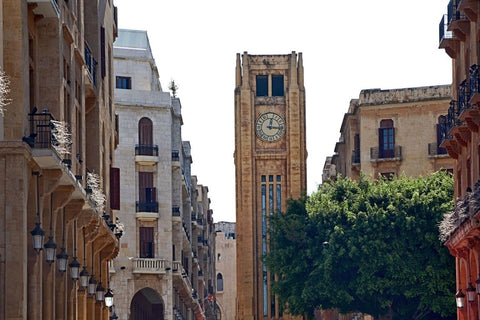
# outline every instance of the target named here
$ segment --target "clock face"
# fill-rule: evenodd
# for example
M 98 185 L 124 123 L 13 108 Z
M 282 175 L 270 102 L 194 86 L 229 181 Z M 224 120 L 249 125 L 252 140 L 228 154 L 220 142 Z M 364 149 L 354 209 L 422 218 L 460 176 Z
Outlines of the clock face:
M 262 140 L 268 142 L 274 142 L 282 138 L 285 132 L 285 122 L 283 118 L 279 115 L 272 112 L 268 112 L 261 115 L 257 118 L 255 128 L 257 136 Z

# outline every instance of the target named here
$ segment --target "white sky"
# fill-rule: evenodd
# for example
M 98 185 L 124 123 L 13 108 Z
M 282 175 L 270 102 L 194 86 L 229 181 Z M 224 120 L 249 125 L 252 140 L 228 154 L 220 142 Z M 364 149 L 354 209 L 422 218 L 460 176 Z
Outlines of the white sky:
M 303 53 L 306 94 L 308 173 L 308 193 L 315 191 L 320 182 L 325 159 L 334 153 L 335 144 L 338 140 L 341 122 L 351 99 L 358 98 L 360 90 L 375 88 L 388 89 L 447 84 L 451 84 L 451 60 L 443 49 L 439 49 L 439 23 L 443 14 L 447 12 L 448 0 L 335 0 L 325 1 L 303 0 L 245 0 L 241 1 L 221 0 L 114 0 L 118 10 L 119 27 L 123 29 L 147 30 L 154 57 L 157 65 L 163 90 L 167 92 L 169 83 L 173 78 L 179 87 L 178 96 L 181 100 L 183 121 L 182 138 L 191 142 L 193 160 L 192 173 L 198 177 L 199 183 L 208 186 L 215 221 L 235 221 L 234 128 L 234 96 L 236 53 L 265 54 L 287 54 L 294 51 Z

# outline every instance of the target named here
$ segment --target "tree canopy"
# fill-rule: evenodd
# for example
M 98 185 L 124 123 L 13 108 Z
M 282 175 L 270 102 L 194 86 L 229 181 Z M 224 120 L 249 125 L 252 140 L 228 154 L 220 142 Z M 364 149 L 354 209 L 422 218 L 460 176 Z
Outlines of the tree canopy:
M 287 307 L 289 314 L 312 316 L 315 309 L 337 309 L 343 312 L 361 312 L 369 314 L 378 319 L 454 319 L 456 312 L 454 297 L 455 291 L 455 267 L 454 258 L 439 240 L 438 226 L 445 213 L 453 208 L 453 178 L 448 173 L 437 172 L 425 178 L 395 178 L 391 181 L 383 180 L 374 182 L 362 176 L 358 183 L 346 178 L 340 178 L 329 184 L 323 184 L 311 196 L 288 201 L 287 213 L 272 215 L 270 221 L 270 251 L 265 258 L 266 265 L 278 278 L 272 288 L 279 298 L 280 304 Z

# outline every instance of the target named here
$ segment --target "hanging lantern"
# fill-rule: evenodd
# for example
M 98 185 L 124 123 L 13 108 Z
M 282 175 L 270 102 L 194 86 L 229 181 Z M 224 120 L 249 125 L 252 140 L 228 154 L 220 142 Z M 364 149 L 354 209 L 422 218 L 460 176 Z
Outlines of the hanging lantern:
M 74 257 L 72 262 L 69 264 L 71 276 L 71 278 L 74 282 L 75 281 L 79 279 L 79 274 L 81 265 L 80 264 L 76 257 Z
M 88 294 L 91 295 L 95 295 L 96 293 L 97 284 L 97 280 L 95 278 L 93 274 L 92 275 L 89 280 L 88 287 Z
M 57 246 L 55 242 L 54 241 L 52 236 L 49 236 L 49 240 L 45 244 L 44 246 L 46 254 L 45 253 L 46 258 L 46 262 L 50 265 L 55 259 L 55 255 Z
M 57 255 L 57 259 L 58 271 L 63 274 L 66 270 L 67 269 L 68 259 L 69 255 L 66 253 L 65 248 L 61 248 L 61 252 Z
M 457 308 L 463 308 L 463 307 L 465 303 L 465 295 L 462 291 L 462 289 L 458 289 L 460 290 L 455 294 Z
M 88 287 L 89 283 L 89 273 L 85 266 L 84 266 L 82 270 L 79 275 L 80 279 L 80 286 L 85 289 L 86 288 Z
M 109 288 L 105 294 L 104 298 L 105 300 L 105 306 L 107 307 L 111 307 L 113 304 L 113 297 L 114 297 L 113 293 Z
M 466 293 L 468 302 L 473 302 L 475 299 L 475 295 L 476 291 L 472 284 L 473 283 L 469 283 L 468 287 L 466 289 Z
M 40 222 L 36 222 L 36 227 L 30 232 L 32 236 L 33 240 L 33 246 L 34 250 L 38 253 L 43 249 L 43 247 L 45 232 L 41 227 L 41 223 Z
M 100 281 L 96 289 L 96 299 L 97 303 L 102 303 L 100 302 L 104 301 L 105 289 L 102 284 Z

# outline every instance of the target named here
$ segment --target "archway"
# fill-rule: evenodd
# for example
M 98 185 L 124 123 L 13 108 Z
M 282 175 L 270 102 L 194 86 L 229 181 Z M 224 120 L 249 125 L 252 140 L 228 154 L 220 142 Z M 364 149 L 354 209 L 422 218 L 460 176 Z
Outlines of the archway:
M 164 320 L 164 305 L 162 299 L 158 293 L 154 290 L 150 288 L 144 288 L 136 293 L 132 299 L 130 307 L 130 320 Z

